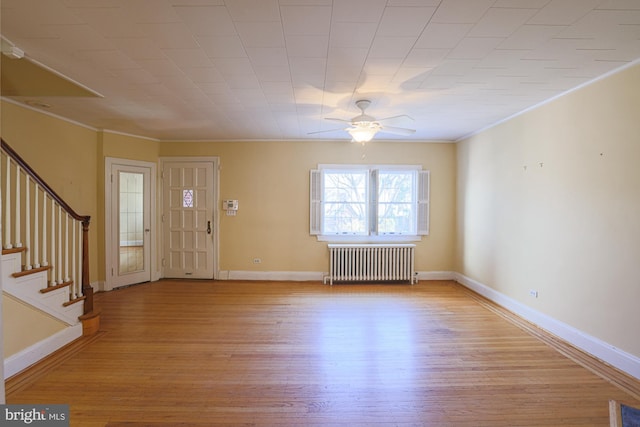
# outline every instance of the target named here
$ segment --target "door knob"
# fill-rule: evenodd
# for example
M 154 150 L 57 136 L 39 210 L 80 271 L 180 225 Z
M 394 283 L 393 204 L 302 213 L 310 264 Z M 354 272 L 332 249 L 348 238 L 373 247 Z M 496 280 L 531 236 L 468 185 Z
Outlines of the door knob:
M 207 224 L 207 234 L 211 234 L 211 221 L 208 221 Z

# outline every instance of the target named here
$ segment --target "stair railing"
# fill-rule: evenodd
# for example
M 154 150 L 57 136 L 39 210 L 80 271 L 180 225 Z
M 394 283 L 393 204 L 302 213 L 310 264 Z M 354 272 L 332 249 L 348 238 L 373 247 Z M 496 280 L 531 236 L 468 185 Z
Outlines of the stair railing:
M 40 292 L 66 287 L 69 289 L 69 299 L 64 305 L 84 301 L 83 313 L 87 314 L 93 312 L 93 290 L 90 284 L 89 273 L 89 247 L 88 236 L 90 217 L 77 214 L 2 138 L 0 154 L 0 216 L 3 226 L 2 252 L 23 252 L 22 271 L 13 275 L 18 276 L 48 270 L 48 287 Z

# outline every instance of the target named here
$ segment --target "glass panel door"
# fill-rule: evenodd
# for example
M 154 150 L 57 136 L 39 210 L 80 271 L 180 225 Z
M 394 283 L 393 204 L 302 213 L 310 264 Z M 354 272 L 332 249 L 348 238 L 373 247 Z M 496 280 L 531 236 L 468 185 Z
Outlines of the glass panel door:
M 144 258 L 144 183 L 144 175 L 141 173 L 119 171 L 119 197 L 120 201 L 119 218 L 119 273 L 123 274 L 142 271 L 145 269 Z
M 150 239 L 151 193 L 150 181 L 151 177 L 151 169 L 147 167 L 113 163 L 111 171 L 111 235 L 110 242 L 111 264 L 108 268 L 112 288 L 150 281 L 151 277 L 150 255 L 151 249 Z

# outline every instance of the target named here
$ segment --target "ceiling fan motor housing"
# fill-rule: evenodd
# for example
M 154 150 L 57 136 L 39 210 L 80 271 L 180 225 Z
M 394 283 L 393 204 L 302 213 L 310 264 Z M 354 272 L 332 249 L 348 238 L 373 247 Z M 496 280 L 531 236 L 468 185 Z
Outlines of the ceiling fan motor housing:
M 370 100 L 362 99 L 363 100 L 359 100 L 355 103 L 358 108 L 364 113 L 364 109 L 365 110 L 370 106 L 371 102 Z
M 361 110 L 361 114 L 351 119 L 351 124 L 355 126 L 368 126 L 370 123 L 375 121 L 375 118 L 371 116 L 365 114 L 365 110 L 370 106 L 371 102 L 370 100 L 363 100 L 365 99 L 356 101 L 356 106 Z

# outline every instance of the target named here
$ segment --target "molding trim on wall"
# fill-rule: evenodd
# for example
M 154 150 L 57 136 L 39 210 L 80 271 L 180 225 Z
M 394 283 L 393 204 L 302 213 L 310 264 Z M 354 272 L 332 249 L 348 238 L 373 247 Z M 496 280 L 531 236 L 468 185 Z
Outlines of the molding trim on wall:
M 245 271 L 231 270 L 229 271 L 219 271 L 219 278 L 222 280 L 254 280 L 277 281 L 322 281 L 324 273 L 318 272 L 283 271 Z
M 449 271 L 424 271 L 422 272 L 417 272 L 417 276 L 418 280 L 456 280 L 456 273 Z
M 556 336 L 583 351 L 640 380 L 640 359 L 595 337 L 589 335 L 571 326 L 533 309 L 493 289 L 486 285 L 459 273 L 454 273 L 454 280 L 471 290 L 484 297 L 551 334 Z
M 127 137 L 131 137 L 136 138 L 148 140 L 154 142 L 160 142 L 160 140 L 156 138 L 138 135 L 113 130 L 105 129 L 98 130 L 98 132 L 101 132 L 107 134 L 119 135 Z
M 58 115 L 48 111 L 43 110 L 40 108 L 33 107 L 26 104 L 22 102 L 14 100 L 10 98 L 2 96 L 4 97 L 0 97 L 0 100 L 17 106 L 38 113 L 75 125 L 81 127 L 97 132 L 99 131 L 98 129 L 86 124 Z
M 569 325 L 559 321 L 509 297 L 493 289 L 486 285 L 457 272 L 447 271 L 422 271 L 418 273 L 418 280 L 454 280 L 469 289 L 552 335 L 556 336 L 573 346 L 635 378 L 640 379 L 640 359 L 599 339 L 589 335 Z M 255 271 L 221 270 L 218 275 L 218 280 L 309 281 L 322 281 L 326 273 L 320 272 L 272 271 Z
M 59 349 L 82 336 L 82 323 L 67 328 L 39 342 L 34 344 L 19 352 L 8 357 L 4 361 L 4 379 L 8 378 L 20 372 L 44 358 Z
M 291 281 L 322 281 L 327 274 L 323 272 L 308 272 L 286 271 L 243 271 L 232 270 L 228 271 L 219 271 L 219 280 L 261 280 L 270 281 L 274 280 Z M 424 271 L 417 273 L 418 280 L 455 280 L 456 273 L 448 271 Z
M 105 292 L 107 291 L 106 286 L 106 282 L 103 280 L 101 281 L 92 282 L 91 285 L 94 290 L 94 292 Z M 159 280 L 159 277 L 156 279 L 154 280 Z

